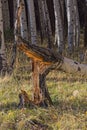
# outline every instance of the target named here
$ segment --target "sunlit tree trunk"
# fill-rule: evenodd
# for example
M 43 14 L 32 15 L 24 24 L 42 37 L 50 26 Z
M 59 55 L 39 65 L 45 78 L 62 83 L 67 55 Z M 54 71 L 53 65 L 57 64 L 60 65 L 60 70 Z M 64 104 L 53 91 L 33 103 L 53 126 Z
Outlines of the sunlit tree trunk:
M 73 42 L 74 38 L 74 12 L 73 1 L 71 0 L 66 0 L 66 4 L 67 14 L 68 28 L 68 48 L 69 54 L 72 54 L 74 47 L 73 43 L 74 41 Z
M 61 9 L 60 0 L 54 0 L 54 4 L 55 18 L 55 43 L 59 44 L 58 45 L 58 50 L 61 54 L 64 48 L 64 44 L 63 33 L 63 26 L 62 15 L 61 17 L 62 11 L 61 13 L 62 10 Z
M 5 47 L 4 38 L 3 25 L 3 21 L 2 8 L 2 0 L 0 0 L 0 71 L 1 75 L 5 75 L 5 73 L 7 70 L 7 65 L 6 56 Z
M 6 30 L 10 28 L 10 22 L 9 11 L 8 0 L 2 0 L 2 4 L 3 14 L 3 20 L 4 30 Z
M 31 43 L 33 44 L 37 44 L 37 36 L 36 25 L 35 12 L 34 5 L 34 1 L 32 0 L 26 0 L 28 10 L 27 15 L 28 13 L 28 22 L 29 30 L 31 37 Z

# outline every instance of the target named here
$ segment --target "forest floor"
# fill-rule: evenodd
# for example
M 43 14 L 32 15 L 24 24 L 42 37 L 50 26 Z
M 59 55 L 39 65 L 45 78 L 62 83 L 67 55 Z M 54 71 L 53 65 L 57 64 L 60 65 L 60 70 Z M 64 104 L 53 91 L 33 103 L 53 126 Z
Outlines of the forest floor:
M 6 76 L 5 78 L 1 79 L 0 80 L 0 130 L 87 130 L 87 83 L 85 79 L 81 79 L 81 77 L 75 77 L 75 75 L 70 75 L 63 72 L 58 71 L 60 72 L 54 71 L 50 72 L 48 76 L 47 77 L 47 85 L 53 102 L 53 106 L 49 106 L 48 108 L 43 108 L 39 107 L 35 108 L 28 108 L 20 109 L 18 108 L 18 104 L 19 100 L 18 95 L 20 93 L 20 89 L 23 89 L 27 91 L 29 95 L 29 97 L 32 97 L 32 85 L 31 73 L 26 73 L 25 68 L 23 69 L 23 67 L 21 71 L 21 69 L 16 70 L 16 73 L 15 71 L 12 77 L 10 77 Z

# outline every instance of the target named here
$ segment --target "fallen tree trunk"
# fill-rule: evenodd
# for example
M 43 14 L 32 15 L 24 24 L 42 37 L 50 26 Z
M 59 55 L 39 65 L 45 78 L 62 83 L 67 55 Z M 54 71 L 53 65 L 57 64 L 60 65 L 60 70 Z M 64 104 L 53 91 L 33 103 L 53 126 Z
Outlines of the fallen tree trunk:
M 51 99 L 48 91 L 46 86 L 46 82 L 45 82 L 47 74 L 52 70 L 55 69 L 61 70 L 69 73 L 82 75 L 83 76 L 87 76 L 87 66 L 79 63 L 75 61 L 61 56 L 60 54 L 53 51 L 49 49 L 40 47 L 33 44 L 33 45 L 30 44 L 26 42 L 26 41 L 19 37 L 18 40 L 18 48 L 23 51 L 26 55 L 32 59 L 32 64 L 33 80 L 34 94 L 33 98 L 33 102 L 38 105 L 38 104 L 47 106 L 48 100 L 50 104 L 52 104 L 52 100 Z
M 85 64 L 81 64 L 78 62 L 68 58 L 64 57 L 62 67 L 61 65 L 61 70 L 63 70 L 65 72 L 70 73 L 76 75 L 83 76 L 81 77 L 87 78 L 87 65 Z

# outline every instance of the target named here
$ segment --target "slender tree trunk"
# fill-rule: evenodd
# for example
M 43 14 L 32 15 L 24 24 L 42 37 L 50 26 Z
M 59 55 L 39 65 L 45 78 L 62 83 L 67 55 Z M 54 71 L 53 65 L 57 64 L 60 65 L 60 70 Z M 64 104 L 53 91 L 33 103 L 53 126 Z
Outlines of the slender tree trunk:
M 74 46 L 77 47 L 79 46 L 80 34 L 80 25 L 79 16 L 78 9 L 77 0 L 73 0 L 74 10 Z
M 45 25 L 46 33 L 48 41 L 48 48 L 52 48 L 52 33 L 51 24 L 50 20 L 49 13 L 46 0 L 42 0 L 42 7 L 44 12 L 42 13 L 44 13 L 44 17 Z
M 26 0 L 28 10 L 27 14 L 28 12 L 28 22 L 29 30 L 31 31 L 29 31 L 31 34 L 30 33 L 31 37 L 31 43 L 33 44 L 37 44 L 37 37 L 36 24 L 35 14 L 34 5 L 34 1 L 32 0 Z
M 7 70 L 7 62 L 5 48 L 4 35 L 3 29 L 4 31 L 3 26 L 3 21 L 2 8 L 2 0 L 0 0 L 0 72 L 2 76 L 4 76 Z
M 9 11 L 8 0 L 2 0 L 2 8 L 3 16 L 3 20 L 4 30 L 6 30 L 10 28 L 10 20 Z
M 13 12 L 14 22 L 14 24 L 16 20 L 16 16 L 17 4 L 17 0 L 13 0 Z
M 10 29 L 13 29 L 14 27 L 14 0 L 8 0 L 9 9 L 10 21 Z
M 42 7 L 43 5 L 42 4 L 42 0 L 38 0 L 38 4 L 39 10 L 40 20 L 41 32 L 41 39 L 43 43 L 43 39 L 45 39 L 46 35 L 45 26 L 44 13 L 44 11 Z
M 73 1 L 69 0 L 66 0 L 66 4 L 67 14 L 68 28 L 68 46 L 69 54 L 72 54 L 74 48 L 73 41 L 74 37 L 73 39 L 74 35 L 74 16 L 73 18 L 74 14 Z
M 85 23 L 84 28 L 85 26 L 84 35 L 84 46 L 87 47 L 87 12 L 86 14 L 87 8 L 87 2 L 86 0 L 85 11 Z
M 17 49 L 18 35 L 22 36 L 21 35 L 21 28 L 20 21 L 22 9 L 22 4 L 21 0 L 17 0 L 19 1 L 15 1 L 15 6 L 14 10 L 16 10 L 16 14 L 14 11 L 14 17 L 15 15 L 14 21 L 15 19 L 14 26 L 14 41 L 13 45 L 11 58 L 9 70 L 9 74 L 12 74 L 15 62 L 16 62 Z M 17 2 L 17 3 L 16 4 L 16 2 Z
M 25 9 L 25 5 L 24 0 L 22 0 L 22 11 L 20 19 L 21 25 L 20 29 L 21 27 L 21 34 L 22 38 L 27 40 L 28 42 L 28 36 L 27 23 L 26 14 Z
M 62 11 L 61 13 L 62 10 L 61 9 L 60 0 L 56 0 L 58 1 L 54 0 L 54 4 L 55 18 L 55 43 L 59 44 L 58 45 L 58 50 L 61 54 L 64 48 L 64 43 L 63 30 L 63 19 L 61 15 L 62 15 Z

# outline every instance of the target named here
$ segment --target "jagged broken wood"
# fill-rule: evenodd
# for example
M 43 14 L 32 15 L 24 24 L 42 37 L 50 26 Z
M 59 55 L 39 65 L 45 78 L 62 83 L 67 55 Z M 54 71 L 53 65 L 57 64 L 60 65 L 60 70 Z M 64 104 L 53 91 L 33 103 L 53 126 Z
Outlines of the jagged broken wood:
M 47 106 L 48 102 L 50 103 L 48 104 L 52 104 L 52 101 L 49 94 L 48 89 L 47 90 L 45 79 L 46 81 L 46 76 L 51 70 L 56 68 L 57 66 L 57 68 L 61 66 L 63 61 L 62 56 L 59 55 L 54 53 L 52 50 L 43 48 L 41 47 L 39 47 L 33 44 L 34 45 L 32 45 L 28 43 L 24 40 L 22 38 L 18 38 L 18 45 L 17 45 L 19 49 L 23 51 L 26 55 L 32 59 L 32 65 L 33 79 L 34 95 L 33 102 L 38 105 L 38 104 L 42 106 Z
M 52 103 L 52 101 L 50 97 L 49 93 L 47 89 L 45 79 L 46 81 L 46 75 L 53 69 L 63 70 L 64 71 L 70 73 L 76 74 L 76 73 L 83 76 L 87 76 L 87 66 L 79 63 L 75 61 L 61 56 L 59 53 L 55 52 L 54 51 L 47 48 L 40 47 L 36 45 L 33 44 L 33 45 L 30 44 L 26 41 L 19 37 L 18 40 L 18 48 L 22 51 L 29 57 L 32 59 L 32 63 L 33 79 L 34 95 L 33 102 L 34 100 L 35 104 L 38 104 L 47 105 L 47 99 L 51 105 Z

